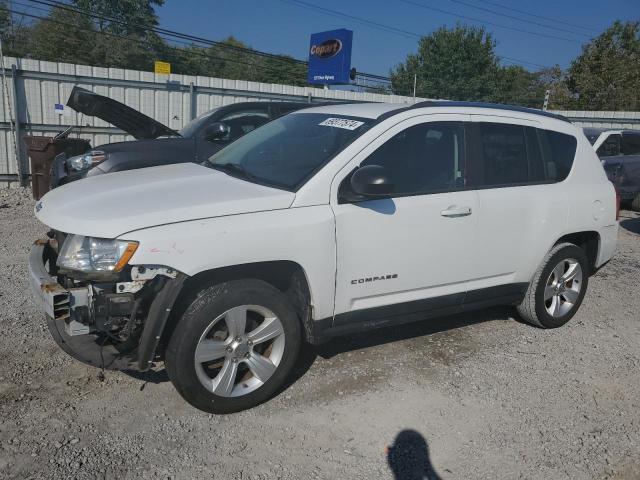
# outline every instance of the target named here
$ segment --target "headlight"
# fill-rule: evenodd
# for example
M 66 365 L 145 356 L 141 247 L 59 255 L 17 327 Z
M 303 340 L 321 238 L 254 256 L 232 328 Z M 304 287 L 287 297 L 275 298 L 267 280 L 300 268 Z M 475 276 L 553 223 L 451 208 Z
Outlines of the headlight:
M 87 237 L 79 235 L 69 235 L 64 241 L 57 260 L 57 265 L 61 268 L 85 272 L 119 272 L 130 260 L 138 246 L 137 242 Z
M 88 169 L 102 162 L 108 158 L 108 154 L 102 151 L 91 151 L 87 153 L 79 156 L 72 157 L 66 160 L 66 164 L 69 170 L 80 171 Z

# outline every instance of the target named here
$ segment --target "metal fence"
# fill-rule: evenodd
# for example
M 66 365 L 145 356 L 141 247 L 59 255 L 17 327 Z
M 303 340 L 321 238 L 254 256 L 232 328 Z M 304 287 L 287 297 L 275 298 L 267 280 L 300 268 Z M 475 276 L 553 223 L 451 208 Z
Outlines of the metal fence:
M 73 87 L 77 85 L 122 102 L 174 129 L 179 129 L 195 117 L 216 107 L 243 101 L 298 101 L 312 103 L 349 100 L 358 101 L 403 103 L 413 101 L 412 97 L 292 86 L 198 76 L 178 75 L 162 75 L 151 72 L 60 63 L 4 57 L 5 77 L 2 82 L 2 107 L 0 111 L 0 178 L 5 184 L 19 181 L 20 175 L 29 175 L 29 163 L 23 142 L 19 140 L 17 162 L 13 143 L 11 119 L 17 119 L 14 123 L 19 139 L 25 134 L 51 136 L 71 125 L 77 126 L 72 135 L 87 139 L 94 145 L 133 139 L 122 131 L 99 119 L 82 115 L 64 106 Z
M 180 129 L 193 118 L 218 106 L 245 101 L 299 101 L 311 103 L 349 100 L 356 101 L 405 103 L 414 102 L 412 97 L 292 86 L 198 76 L 178 75 L 161 75 L 150 72 L 60 63 L 5 57 L 2 84 L 2 106 L 0 110 L 0 185 L 18 182 L 20 178 L 27 179 L 29 172 L 29 163 L 21 137 L 26 134 L 51 136 L 71 125 L 76 126 L 73 135 L 87 139 L 95 145 L 132 139 L 120 130 L 97 118 L 84 116 L 64 106 L 73 87 L 77 85 L 122 102 L 174 129 Z M 640 129 L 640 112 L 570 112 L 559 112 L 581 126 Z M 12 129 L 16 129 L 18 154 L 16 158 Z

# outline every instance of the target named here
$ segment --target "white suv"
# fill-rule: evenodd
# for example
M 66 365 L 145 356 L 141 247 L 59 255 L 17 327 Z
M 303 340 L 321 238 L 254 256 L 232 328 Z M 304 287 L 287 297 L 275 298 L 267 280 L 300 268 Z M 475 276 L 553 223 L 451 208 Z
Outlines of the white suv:
M 210 158 L 206 165 L 182 164 L 136 170 L 86 179 L 51 191 L 34 207 L 38 218 L 53 229 L 46 240 L 35 242 L 30 260 L 32 282 L 58 345 L 74 357 L 97 367 L 144 370 L 163 359 L 172 382 L 185 399 L 199 409 L 219 413 L 243 410 L 266 400 L 282 386 L 304 341 L 316 344 L 334 336 L 495 305 L 514 305 L 525 320 L 544 329 L 561 326 L 575 314 L 586 292 L 589 275 L 611 258 L 617 240 L 616 196 L 591 145 L 580 130 L 561 117 L 539 111 L 496 105 L 450 102 L 427 102 L 409 106 L 386 104 L 346 104 L 313 108 L 286 115 L 253 131 Z

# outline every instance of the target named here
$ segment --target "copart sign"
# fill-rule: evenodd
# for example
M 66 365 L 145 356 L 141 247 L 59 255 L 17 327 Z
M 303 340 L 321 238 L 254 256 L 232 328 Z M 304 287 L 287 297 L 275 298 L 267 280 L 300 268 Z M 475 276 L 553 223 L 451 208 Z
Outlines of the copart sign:
M 351 68 L 351 53 L 353 33 L 351 30 L 343 29 L 336 30 L 312 34 L 310 43 L 309 54 L 309 59 L 308 82 L 312 84 L 348 84 L 350 80 L 349 76 Z

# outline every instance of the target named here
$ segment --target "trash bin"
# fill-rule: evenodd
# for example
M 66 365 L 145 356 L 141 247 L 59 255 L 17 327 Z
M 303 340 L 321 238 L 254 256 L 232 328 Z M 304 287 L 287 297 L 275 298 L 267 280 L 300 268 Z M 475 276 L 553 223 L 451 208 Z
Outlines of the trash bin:
M 61 153 L 65 153 L 67 157 L 79 155 L 90 149 L 90 141 L 79 138 L 32 136 L 27 134 L 22 138 L 26 145 L 28 154 L 30 158 L 32 194 L 35 200 L 39 200 L 50 188 L 50 178 L 52 165 L 55 157 Z

